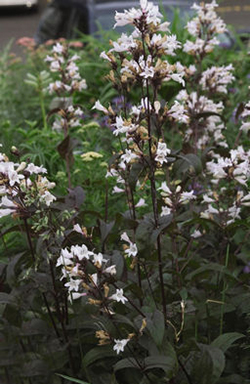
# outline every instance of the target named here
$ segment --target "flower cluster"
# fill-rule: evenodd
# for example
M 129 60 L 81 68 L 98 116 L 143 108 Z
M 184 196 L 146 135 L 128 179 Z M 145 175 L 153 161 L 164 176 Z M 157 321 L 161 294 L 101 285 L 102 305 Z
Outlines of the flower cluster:
M 32 163 L 27 164 L 26 162 L 16 163 L 9 161 L 8 157 L 3 153 L 0 153 L 0 195 L 2 196 L 0 206 L 1 206 L 0 213 L 0 218 L 11 214 L 15 217 L 19 217 L 26 218 L 30 216 L 29 206 L 33 205 L 36 209 L 41 205 L 45 204 L 48 208 L 56 198 L 49 190 L 55 187 L 55 183 L 49 181 L 45 176 L 40 176 L 48 171 L 42 166 L 37 166 Z
M 196 200 L 197 196 L 196 196 L 194 191 L 192 190 L 188 192 L 182 190 L 181 186 L 177 186 L 174 190 L 173 186 L 171 191 L 166 182 L 163 182 L 159 188 L 157 189 L 162 192 L 160 192 L 163 199 L 163 201 L 166 205 L 162 207 L 161 216 L 169 215 L 170 214 L 176 212 L 179 207 L 179 206 L 188 204 L 191 200 Z
M 241 115 L 241 117 L 243 121 L 242 126 L 241 124 L 240 130 L 247 133 L 250 129 L 250 102 L 247 102 L 245 106 L 243 111 Z
M 226 26 L 222 19 L 216 15 L 215 8 L 218 6 L 215 0 L 211 1 L 213 2 L 207 4 L 203 3 L 199 4 L 194 4 L 192 8 L 196 11 L 197 15 L 190 21 L 188 22 L 186 27 L 188 31 L 195 39 L 194 41 L 187 40 L 183 47 L 183 51 L 188 53 L 192 55 L 196 55 L 198 54 L 202 56 L 207 53 L 212 51 L 214 47 L 220 43 L 216 35 L 224 33 L 226 30 Z
M 58 43 L 52 47 L 52 54 L 47 56 L 45 60 L 46 62 L 50 63 L 50 71 L 58 73 L 60 80 L 56 80 L 55 82 L 49 84 L 49 88 L 48 89 L 50 93 L 55 93 L 59 96 L 66 93 L 71 94 L 75 91 L 81 91 L 87 88 L 86 80 L 81 78 L 79 72 L 79 68 L 75 63 L 81 58 L 77 55 L 70 56 L 68 50 L 67 46 Z
M 72 128 L 77 127 L 81 125 L 81 121 L 79 120 L 83 117 L 83 112 L 80 107 L 73 107 L 72 105 L 68 106 L 65 110 L 61 109 L 58 113 L 55 120 L 54 121 L 52 127 L 52 129 L 59 132 L 62 131 L 67 132 L 69 128 Z
M 227 94 L 227 88 L 235 79 L 232 73 L 234 69 L 232 65 L 218 67 L 212 66 L 204 70 L 203 60 L 214 48 L 219 42 L 217 35 L 225 32 L 226 28 L 224 23 L 217 15 L 215 11 L 217 5 L 215 0 L 208 4 L 202 3 L 200 5 L 194 4 L 192 8 L 196 11 L 196 15 L 192 20 L 188 22 L 186 28 L 195 41 L 187 40 L 183 47 L 183 51 L 194 57 L 195 63 L 184 69 L 185 75 L 185 79 L 187 86 L 185 90 L 181 90 L 177 96 L 177 100 L 174 105 L 169 111 L 170 116 L 176 121 L 186 126 L 185 129 L 185 141 L 193 145 L 195 150 L 202 149 L 209 145 L 214 145 L 226 148 L 228 146 L 222 131 L 226 128 L 221 115 L 225 107 L 222 102 L 215 102 L 211 99 L 222 93 Z M 197 83 L 196 91 L 193 90 L 192 83 Z
M 116 274 L 116 265 L 108 265 L 109 263 L 108 259 L 106 259 L 102 253 L 96 253 L 89 250 L 85 244 L 80 245 L 74 245 L 69 249 L 66 248 L 61 250 L 60 256 L 57 260 L 56 267 L 61 267 L 62 275 L 62 279 L 66 279 L 65 286 L 69 293 L 69 299 L 72 300 L 77 299 L 83 296 L 88 296 L 90 303 L 102 304 L 107 311 L 108 305 L 108 301 L 112 300 L 124 302 L 127 300 L 123 295 L 123 289 L 117 289 L 116 293 L 108 297 L 109 288 L 107 283 L 110 277 Z

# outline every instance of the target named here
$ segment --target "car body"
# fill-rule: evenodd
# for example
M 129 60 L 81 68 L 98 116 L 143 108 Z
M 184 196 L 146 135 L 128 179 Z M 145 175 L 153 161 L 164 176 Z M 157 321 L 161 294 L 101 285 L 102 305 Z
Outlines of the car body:
M 89 33 L 91 34 L 95 32 L 99 26 L 105 30 L 109 30 L 113 28 L 114 24 L 114 17 L 115 11 L 122 12 L 126 9 L 134 8 L 138 8 L 139 4 L 139 1 L 127 0 L 123 1 L 115 0 L 96 0 L 94 1 L 90 1 L 88 6 L 89 10 Z M 184 23 L 188 14 L 189 16 L 193 13 L 191 7 L 194 2 L 193 0 L 162 0 L 158 1 L 151 0 L 154 4 L 159 6 L 160 10 L 167 16 L 168 21 L 172 20 L 174 12 L 174 9 L 179 9 Z
M 35 37 L 37 44 L 41 44 L 47 40 L 62 37 L 69 39 L 76 38 L 79 31 L 86 34 L 97 34 L 99 29 L 107 31 L 112 30 L 114 25 L 114 18 L 115 12 L 122 12 L 126 9 L 135 8 L 139 7 L 139 0 L 53 0 L 49 5 L 42 18 Z M 193 0 L 151 0 L 156 5 L 158 5 L 160 10 L 168 21 L 172 21 L 175 9 L 179 9 L 179 18 L 183 26 L 190 17 L 195 13 L 191 7 L 195 1 Z M 227 41 L 226 45 L 232 45 L 232 39 L 226 35 L 222 38 Z M 242 5 L 242 9 L 238 6 L 237 10 L 243 10 L 243 18 L 245 21 L 245 13 L 248 8 Z M 243 26 L 236 22 L 235 29 L 239 31 Z M 244 31 L 250 31 L 248 22 L 243 28 Z M 223 17 L 224 12 L 227 7 L 219 7 Z M 124 28 L 119 28 L 119 32 L 128 31 L 128 27 Z M 24 0 L 2 0 L 5 1 L 26 1 Z M 247 0 L 236 0 L 242 3 Z M 238 19 L 242 17 L 237 13 Z M 224 4 L 223 0 L 220 4 Z M 235 9 L 231 7 L 230 9 Z
M 23 7 L 28 9 L 32 9 L 37 8 L 38 4 L 38 0 L 0 0 L 0 8 L 20 7 Z

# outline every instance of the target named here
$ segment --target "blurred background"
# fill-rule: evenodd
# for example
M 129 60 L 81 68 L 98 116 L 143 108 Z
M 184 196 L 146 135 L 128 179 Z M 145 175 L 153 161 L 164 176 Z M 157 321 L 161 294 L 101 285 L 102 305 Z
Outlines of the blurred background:
M 12 38 L 13 42 L 12 51 L 16 53 L 21 53 L 22 49 L 16 45 L 16 41 L 20 38 L 25 36 L 29 37 L 33 37 L 37 28 L 41 15 L 48 4 L 48 0 L 38 0 L 38 6 L 28 8 L 28 7 L 18 8 L 13 6 L 7 8 L 5 4 L 9 1 L 14 1 L 16 2 L 24 0 L 0 0 L 0 52 Z M 250 30 L 250 0 L 218 0 L 219 6 L 218 10 L 221 16 L 228 24 L 232 24 L 235 28 L 238 31 L 249 34 Z M 110 4 L 109 13 L 110 11 L 110 16 L 114 14 L 115 6 L 114 1 L 102 0 L 96 0 L 97 3 L 101 3 Z M 115 4 L 121 6 L 124 2 L 116 0 Z M 31 5 L 33 0 L 27 0 L 28 5 Z M 82 0 L 84 4 L 86 0 Z M 190 0 L 186 1 L 190 3 Z

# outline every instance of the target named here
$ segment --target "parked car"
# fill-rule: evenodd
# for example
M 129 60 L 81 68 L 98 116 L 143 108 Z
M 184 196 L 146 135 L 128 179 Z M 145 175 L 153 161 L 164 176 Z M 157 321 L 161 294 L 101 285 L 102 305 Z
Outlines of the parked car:
M 0 8 L 20 7 L 21 7 L 29 9 L 36 9 L 38 6 L 38 0 L 0 0 Z
M 55 39 L 60 37 L 64 37 L 70 39 L 77 37 L 77 32 L 79 31 L 88 34 L 93 34 L 98 31 L 99 27 L 105 30 L 111 30 L 114 25 L 114 17 L 115 11 L 122 12 L 126 9 L 139 6 L 139 1 L 131 0 L 120 1 L 118 0 L 53 0 L 49 5 L 42 16 L 35 38 L 38 44 L 42 43 L 49 39 Z M 168 20 L 171 20 L 173 16 L 174 8 L 179 8 L 184 19 L 184 14 L 190 14 L 190 8 L 194 0 L 151 0 L 156 4 L 166 13 Z
M 94 34 L 100 28 L 107 30 L 112 30 L 114 23 L 114 15 L 115 11 L 122 12 L 126 9 L 139 6 L 139 0 L 126 0 L 122 1 L 116 0 L 52 0 L 41 19 L 35 38 L 38 44 L 42 43 L 49 39 L 55 39 L 61 37 L 69 39 L 76 38 L 79 31 L 86 34 Z M 235 0 L 238 5 L 233 6 L 231 0 L 223 0 L 218 9 L 222 17 L 231 15 L 230 21 L 238 32 L 244 31 L 247 35 L 250 33 L 249 23 L 245 21 L 250 17 L 250 5 L 244 4 L 249 2 L 250 0 Z M 191 7 L 196 0 L 152 0 L 154 4 L 157 4 L 162 12 L 166 14 L 168 21 L 173 19 L 174 9 L 178 8 L 184 24 L 188 16 L 193 14 Z M 220 38 L 226 46 L 232 45 L 233 38 L 229 35 L 225 35 Z M 233 12 L 238 16 L 233 18 Z M 231 6 L 227 6 L 228 1 L 230 2 Z M 11 0 L 14 1 L 23 1 L 21 0 Z M 122 31 L 119 27 L 120 33 Z

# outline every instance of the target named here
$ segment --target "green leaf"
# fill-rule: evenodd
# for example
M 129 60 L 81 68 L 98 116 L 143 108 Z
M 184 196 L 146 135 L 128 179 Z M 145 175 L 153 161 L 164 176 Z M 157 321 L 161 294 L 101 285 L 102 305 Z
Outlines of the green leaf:
M 225 366 L 225 357 L 223 352 L 218 348 L 207 346 L 208 352 L 210 354 L 212 361 L 213 366 L 212 371 L 212 376 L 215 381 L 215 383 L 220 376 L 221 376 L 224 370 Z
M 77 209 L 75 208 L 79 209 L 84 201 L 85 199 L 85 194 L 83 188 L 79 186 L 78 186 L 73 189 L 72 188 L 67 196 L 66 195 L 65 202 L 68 208 Z
M 73 150 L 79 143 L 79 141 L 75 138 L 71 138 L 68 134 L 63 140 L 57 147 L 57 149 L 60 155 L 64 160 L 68 159 L 71 165 L 73 164 L 74 160 L 73 154 Z
M 236 279 L 236 277 L 232 275 L 232 274 L 228 269 L 223 266 L 216 263 L 209 263 L 209 264 L 202 266 L 194 271 L 188 274 L 186 277 L 187 280 L 191 280 L 201 274 L 207 272 L 219 272 L 226 275 L 232 277 L 230 278 Z
M 193 363 L 193 369 L 191 377 L 194 378 L 194 383 L 205 384 L 211 384 L 216 383 L 218 379 L 224 371 L 225 365 L 225 357 L 223 352 L 218 348 L 217 348 L 202 344 L 198 344 L 200 350 L 199 354 L 195 353 L 195 357 Z
M 241 338 L 245 337 L 243 334 L 235 332 L 231 332 L 233 333 L 226 333 L 221 335 L 214 340 L 211 344 L 211 346 L 221 349 L 224 352 L 226 352 L 231 346 L 235 341 Z
M 155 224 L 154 220 L 153 215 L 146 215 L 142 221 L 139 224 L 136 230 L 136 243 L 139 250 L 143 250 L 145 249 L 148 251 L 150 248 L 152 243 L 151 242 L 151 237 L 155 229 Z
M 210 355 L 207 350 L 205 350 L 205 349 L 201 351 L 201 355 L 200 353 L 196 353 L 192 356 L 194 357 L 192 363 L 193 368 L 191 373 L 191 377 L 193 382 L 198 384 L 211 384 L 211 379 L 213 367 L 213 364 L 212 359 Z
M 134 191 L 136 186 L 137 180 L 138 182 L 139 177 L 142 172 L 144 168 L 144 164 L 142 163 L 137 163 L 133 164 L 131 169 L 130 172 L 128 181 L 129 183 L 130 188 Z
M 111 223 L 106 223 L 106 222 L 100 219 L 99 220 L 99 226 L 101 234 L 101 240 L 103 244 L 106 240 L 112 229 L 114 225 L 115 221 L 109 222 Z
M 145 359 L 145 371 L 150 370 L 155 368 L 159 368 L 163 370 L 166 374 L 168 379 L 172 377 L 174 372 L 176 368 L 176 360 L 174 359 L 170 356 L 165 356 L 160 355 L 156 356 L 150 356 L 146 358 Z
M 171 224 L 173 217 L 173 215 L 172 214 L 166 215 L 165 215 L 159 218 L 158 228 L 154 229 L 153 233 L 152 231 L 151 239 L 152 243 L 156 242 L 156 241 L 158 237 L 161 233 L 164 230 Z
M 200 159 L 197 155 L 190 153 L 189 154 L 183 155 L 178 155 L 178 159 L 175 163 L 174 167 L 174 171 L 179 178 L 186 177 L 189 173 L 193 174 L 194 172 L 197 176 L 202 170 L 202 164 Z
M 146 315 L 147 329 L 149 330 L 150 334 L 152 337 L 157 346 L 160 347 L 162 343 L 164 335 L 165 329 L 165 323 L 163 313 L 156 309 L 152 315 L 151 313 Z
M 77 379 L 75 379 L 71 377 L 64 375 L 56 373 L 57 376 L 61 377 L 70 381 L 74 383 L 83 384 L 91 384 L 84 381 Z
M 111 264 L 115 265 L 116 267 L 116 279 L 121 280 L 122 280 L 124 274 L 126 270 L 125 269 L 124 257 L 123 256 L 120 252 L 115 250 L 116 251 L 113 251 L 111 258 Z
M 99 346 L 101 347 L 96 347 L 92 349 L 84 356 L 83 361 L 83 365 L 85 368 L 97 361 L 101 359 L 107 358 L 110 357 L 116 357 L 117 355 L 111 346 Z
M 135 358 L 124 358 L 116 363 L 114 367 L 114 372 L 118 371 L 119 370 L 130 368 L 136 369 L 140 369 L 140 367 L 137 362 Z
M 22 253 L 16 254 L 9 262 L 6 271 L 6 279 L 9 285 L 13 284 L 14 286 L 17 281 L 16 272 L 16 271 L 18 264 L 20 260 L 24 254 L 24 252 L 20 252 Z
M 8 293 L 1 292 L 0 295 L 0 304 L 10 304 L 16 306 L 17 306 L 16 298 L 11 295 L 12 294 L 6 294 Z

